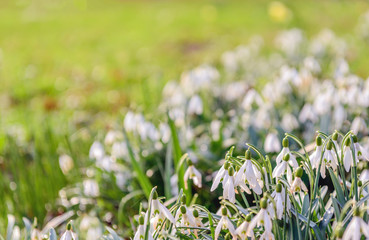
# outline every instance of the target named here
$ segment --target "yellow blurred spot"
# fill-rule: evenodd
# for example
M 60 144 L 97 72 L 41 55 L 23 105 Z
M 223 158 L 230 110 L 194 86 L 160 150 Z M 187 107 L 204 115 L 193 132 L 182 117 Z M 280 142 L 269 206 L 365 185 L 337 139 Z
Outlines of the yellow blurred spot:
M 206 5 L 202 7 L 201 12 L 201 16 L 205 21 L 210 22 L 214 22 L 216 20 L 217 16 L 217 10 L 215 6 L 211 5 Z
M 271 2 L 269 6 L 268 12 L 271 19 L 276 22 L 286 22 L 290 20 L 292 16 L 292 12 L 282 3 L 278 1 L 273 1 L 275 2 Z

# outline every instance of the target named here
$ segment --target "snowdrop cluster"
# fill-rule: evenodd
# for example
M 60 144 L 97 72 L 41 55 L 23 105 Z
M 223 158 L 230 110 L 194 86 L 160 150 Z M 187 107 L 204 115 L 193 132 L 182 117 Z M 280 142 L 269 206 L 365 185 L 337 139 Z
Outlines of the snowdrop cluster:
M 150 196 L 150 204 L 146 212 L 142 212 L 140 216 L 149 216 L 145 222 L 146 233 L 142 230 L 144 221 L 142 217 L 139 218 L 139 226 L 135 236 L 146 234 L 147 239 L 159 239 L 164 236 L 183 239 L 317 239 L 360 239 L 369 237 L 368 226 L 367 203 L 369 199 L 368 188 L 369 184 L 368 173 L 368 160 L 355 153 L 355 149 L 361 146 L 356 135 L 351 131 L 344 135 L 337 131 L 330 135 L 321 132 L 317 132 L 315 147 L 308 150 L 301 140 L 288 133 L 281 143 L 283 147 L 279 154 L 263 155 L 262 151 L 247 143 L 248 148 L 243 156 L 235 155 L 236 150 L 233 146 L 226 154 L 225 159 L 213 179 L 211 189 L 201 191 L 215 191 L 220 185 L 224 191 L 219 191 L 219 210 L 214 213 L 210 210 L 213 206 L 196 199 L 195 195 L 187 196 L 181 191 L 172 204 L 168 202 L 161 203 L 155 187 Z M 333 184 L 330 194 L 327 194 L 330 187 L 325 184 Z M 191 206 L 187 206 L 188 198 L 192 199 Z M 330 174 L 323 176 L 322 169 Z M 331 183 L 326 183 L 325 178 L 330 178 Z M 189 164 L 187 168 L 193 168 L 194 164 Z M 291 141 L 297 144 L 292 147 Z M 345 154 L 352 154 L 349 158 Z

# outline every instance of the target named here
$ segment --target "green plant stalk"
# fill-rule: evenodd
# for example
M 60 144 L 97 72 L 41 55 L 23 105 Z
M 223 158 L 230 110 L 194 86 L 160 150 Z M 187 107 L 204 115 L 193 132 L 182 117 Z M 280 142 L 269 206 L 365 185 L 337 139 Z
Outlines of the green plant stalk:
M 331 137 L 329 137 L 325 142 L 320 158 L 319 166 L 318 167 L 316 171 L 314 186 L 313 190 L 313 194 L 310 200 L 309 210 L 307 226 L 307 231 L 306 231 L 304 239 L 306 240 L 310 231 L 310 220 L 312 212 L 312 208 L 313 198 L 314 200 L 317 193 L 317 190 L 319 182 L 320 172 L 324 155 L 328 141 L 330 141 Z
M 356 158 L 355 150 L 353 138 L 351 137 L 352 148 L 353 160 L 353 165 L 354 165 L 352 170 L 354 179 L 354 189 L 356 203 L 359 200 L 358 189 L 357 171 L 357 167 Z M 346 185 L 346 183 L 343 184 Z
M 296 220 L 298 227 L 297 225 L 299 239 L 302 239 L 301 231 L 300 226 L 298 215 L 298 210 L 296 201 L 293 194 L 291 194 L 291 199 L 292 197 L 294 207 L 296 212 Z M 309 229 L 308 227 L 307 230 Z
M 153 187 L 149 195 L 148 200 L 149 203 L 145 218 L 146 218 L 145 223 L 146 223 L 145 234 L 145 240 L 148 240 L 148 236 L 150 228 L 150 221 L 151 209 L 152 197 L 155 190 L 156 192 L 156 187 Z
M 183 189 L 186 195 L 187 201 L 186 203 L 189 204 L 191 201 L 192 196 L 191 189 L 189 186 L 186 190 L 184 180 L 184 174 L 185 172 L 183 163 L 182 165 L 180 164 L 182 155 L 182 153 L 177 133 L 175 125 L 173 121 L 170 117 L 168 112 L 168 114 L 167 115 L 172 137 L 173 149 L 173 153 L 174 163 L 176 171 L 178 177 L 179 189 Z

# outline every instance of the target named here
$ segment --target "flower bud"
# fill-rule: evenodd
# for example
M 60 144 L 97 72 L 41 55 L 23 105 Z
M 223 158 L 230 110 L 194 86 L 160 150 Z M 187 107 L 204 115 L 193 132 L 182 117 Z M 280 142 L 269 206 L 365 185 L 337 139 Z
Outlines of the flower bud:
M 188 166 L 192 166 L 193 164 L 193 162 L 189 159 L 187 159 L 187 164 Z
M 182 204 L 186 204 L 186 196 L 184 193 L 181 198 L 181 202 Z
M 181 205 L 180 210 L 182 214 L 186 214 L 186 207 L 185 206 L 182 206 Z
M 345 230 L 346 229 L 342 227 L 340 223 L 339 226 L 337 226 L 334 233 L 335 233 L 336 238 L 337 238 L 341 239 L 343 236 Z
M 327 145 L 327 150 L 332 150 L 333 146 L 333 144 L 330 140 Z
M 260 206 L 261 208 L 266 209 L 267 207 L 267 200 L 264 196 L 260 201 Z
M 360 179 L 358 182 L 358 187 L 362 187 L 362 181 Z
M 300 167 L 298 167 L 296 171 L 295 176 L 301 178 L 303 174 L 303 169 Z
M 285 137 L 282 142 L 282 146 L 287 148 L 288 146 L 289 148 L 289 141 L 287 137 Z
M 246 221 L 249 222 L 250 222 L 252 218 L 252 214 L 251 213 L 246 216 Z
M 226 161 L 224 165 L 224 169 L 227 170 L 228 170 L 228 169 L 230 166 L 230 162 L 228 161 Z
M 193 215 L 196 219 L 197 218 L 199 217 L 199 213 L 197 209 L 193 210 Z
M 222 207 L 222 211 L 221 209 L 222 213 L 222 215 L 225 216 L 227 216 L 227 208 L 226 207 Z
M 156 190 L 154 190 L 152 197 L 153 201 L 154 200 L 158 199 L 158 194 Z
M 228 170 L 228 172 L 229 176 L 233 176 L 234 174 L 234 168 L 232 167 L 231 166 Z
M 353 141 L 355 143 L 359 142 L 358 141 L 358 139 L 356 135 L 352 135 Z
M 69 230 L 71 230 L 72 227 L 71 220 L 67 225 L 66 229 Z
M 289 153 L 288 152 L 285 156 L 284 154 L 283 160 L 285 161 L 289 161 L 290 157 Z
M 350 142 L 350 138 L 347 138 L 345 142 L 345 146 L 350 146 L 351 140 Z
M 279 193 L 282 191 L 282 187 L 281 183 L 277 183 L 276 188 L 276 192 Z
M 337 141 L 338 139 L 338 133 L 336 132 L 335 131 L 332 137 L 332 140 Z
M 251 158 L 251 154 L 250 150 L 247 150 L 245 153 L 245 158 L 248 160 L 252 159 Z
M 316 144 L 317 146 L 321 146 L 322 144 L 322 139 L 319 135 L 316 139 Z
M 139 221 L 139 225 L 144 225 L 144 217 L 145 216 L 141 215 L 139 217 L 138 223 Z

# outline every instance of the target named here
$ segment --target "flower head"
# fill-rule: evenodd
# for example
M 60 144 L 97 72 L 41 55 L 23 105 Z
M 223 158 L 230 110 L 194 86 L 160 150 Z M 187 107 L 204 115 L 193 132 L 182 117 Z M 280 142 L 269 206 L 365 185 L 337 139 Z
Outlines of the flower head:
M 191 179 L 193 180 L 194 185 L 195 185 L 200 188 L 202 187 L 202 183 L 201 174 L 194 166 L 191 160 L 189 160 L 187 161 L 188 165 L 188 168 L 185 173 L 184 176 L 184 181 L 186 190 L 188 187 L 188 180 Z
M 231 234 L 235 239 L 237 238 L 236 233 L 235 227 L 234 226 L 232 222 L 228 217 L 228 212 L 226 207 L 223 207 L 221 211 L 222 212 L 222 216 L 215 230 L 215 240 L 217 240 L 222 229 L 228 229 Z

